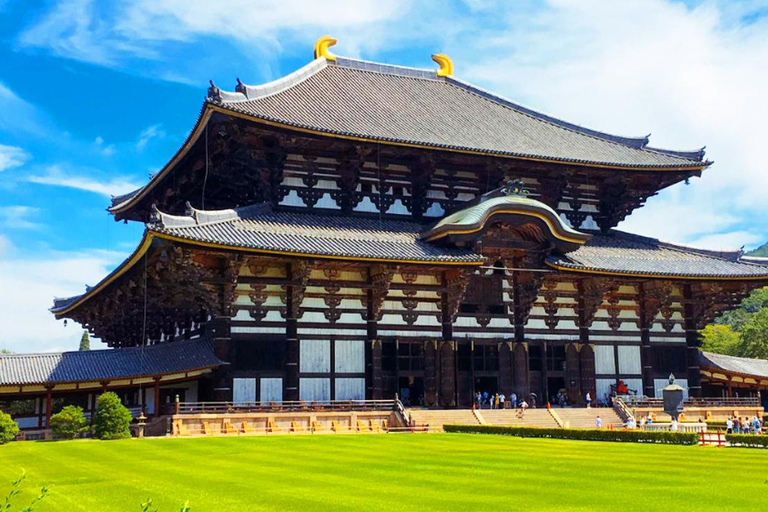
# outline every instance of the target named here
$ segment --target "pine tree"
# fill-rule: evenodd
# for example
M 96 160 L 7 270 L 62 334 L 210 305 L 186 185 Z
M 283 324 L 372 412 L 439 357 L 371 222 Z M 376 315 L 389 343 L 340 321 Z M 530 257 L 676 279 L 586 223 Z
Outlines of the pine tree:
M 88 331 L 84 331 L 80 342 L 79 351 L 86 351 L 90 350 L 90 340 L 89 336 Z

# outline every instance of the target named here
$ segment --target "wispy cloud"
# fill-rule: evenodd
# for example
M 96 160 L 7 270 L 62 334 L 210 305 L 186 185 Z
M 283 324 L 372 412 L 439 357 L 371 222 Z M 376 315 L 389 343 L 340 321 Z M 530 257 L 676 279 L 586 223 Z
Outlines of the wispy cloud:
M 42 226 L 38 223 L 30 219 L 41 210 L 35 207 L 15 205 L 16 206 L 0 206 L 0 227 L 7 229 L 37 229 Z
M 41 254 L 27 254 L 16 250 L 5 237 L 0 236 L 0 290 L 13 290 L 13 293 L 0 293 L 0 323 L 3 327 L 3 334 L 0 340 L 0 348 L 5 348 L 18 352 L 32 352 L 58 350 L 76 350 L 81 333 L 79 326 L 70 324 L 67 328 L 49 312 L 54 297 L 70 296 L 84 292 L 84 283 L 94 284 L 104 277 L 112 268 L 124 258 L 126 254 L 92 250 L 61 252 L 52 251 Z
M 141 152 L 151 140 L 157 138 L 163 138 L 166 136 L 166 132 L 162 128 L 162 124 L 156 124 L 148 127 L 140 132 L 136 145 L 136 149 Z
M 94 146 L 98 149 L 99 153 L 105 156 L 111 156 L 115 154 L 116 148 L 114 144 L 107 144 L 101 136 L 97 136 L 94 142 Z
M 47 169 L 44 173 L 26 177 L 25 181 L 38 184 L 65 187 L 87 191 L 103 195 L 109 197 L 113 195 L 120 195 L 134 190 L 140 186 L 127 177 L 121 176 L 104 179 L 99 179 L 90 175 L 80 174 L 63 171 L 60 167 L 52 166 Z
M 10 146 L 0 144 L 0 172 L 16 167 L 22 166 L 25 163 L 31 158 L 31 155 L 20 147 Z
M 47 128 L 49 124 L 44 114 L 39 111 L 35 106 L 23 99 L 0 81 L 0 110 L 3 114 L 0 117 L 0 131 L 16 133 L 21 132 L 37 136 L 44 136 L 47 132 Z

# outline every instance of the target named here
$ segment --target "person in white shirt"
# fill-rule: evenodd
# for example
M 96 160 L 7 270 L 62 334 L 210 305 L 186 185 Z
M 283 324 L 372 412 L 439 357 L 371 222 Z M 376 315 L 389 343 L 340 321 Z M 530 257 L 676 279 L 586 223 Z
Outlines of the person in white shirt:
M 596 417 L 595 424 L 596 428 L 600 429 L 601 427 L 602 429 L 602 421 L 599 415 Z
M 506 398 L 504 394 L 505 393 L 501 393 L 499 397 L 500 404 L 500 408 L 503 409 L 507 408 L 506 407 L 506 403 L 505 400 Z
M 675 432 L 679 431 L 678 430 L 678 423 L 676 418 L 673 418 L 671 423 L 670 430 L 670 431 Z
M 733 422 L 730 416 L 726 422 L 726 426 L 727 432 L 728 434 L 733 433 Z

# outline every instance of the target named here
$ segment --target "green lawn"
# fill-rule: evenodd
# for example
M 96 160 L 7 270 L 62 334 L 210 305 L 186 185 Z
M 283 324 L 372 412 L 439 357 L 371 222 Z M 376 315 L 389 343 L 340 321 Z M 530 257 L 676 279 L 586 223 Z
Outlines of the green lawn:
M 35 511 L 138 511 L 140 502 L 151 497 L 162 512 L 175 511 L 188 499 L 193 511 L 316 510 L 320 511 L 471 510 L 503 511 L 521 507 L 537 510 L 697 511 L 764 510 L 768 485 L 768 451 L 731 448 L 669 446 L 534 439 L 467 434 L 334 435 L 176 439 L 171 438 L 118 441 L 23 442 L 0 446 L 0 498 L 24 467 L 28 474 L 23 498 L 30 500 L 37 486 L 48 485 L 52 492 Z

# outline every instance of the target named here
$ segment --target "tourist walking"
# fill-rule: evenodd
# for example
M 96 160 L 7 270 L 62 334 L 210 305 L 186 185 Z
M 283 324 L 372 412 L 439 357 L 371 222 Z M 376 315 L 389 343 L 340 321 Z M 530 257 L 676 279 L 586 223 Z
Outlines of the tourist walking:
M 602 420 L 599 415 L 596 417 L 595 424 L 596 428 L 598 429 L 602 428 Z
M 585 401 L 586 399 L 587 408 L 590 409 L 591 407 L 591 401 L 592 401 L 590 392 L 587 392 L 586 394 Z

